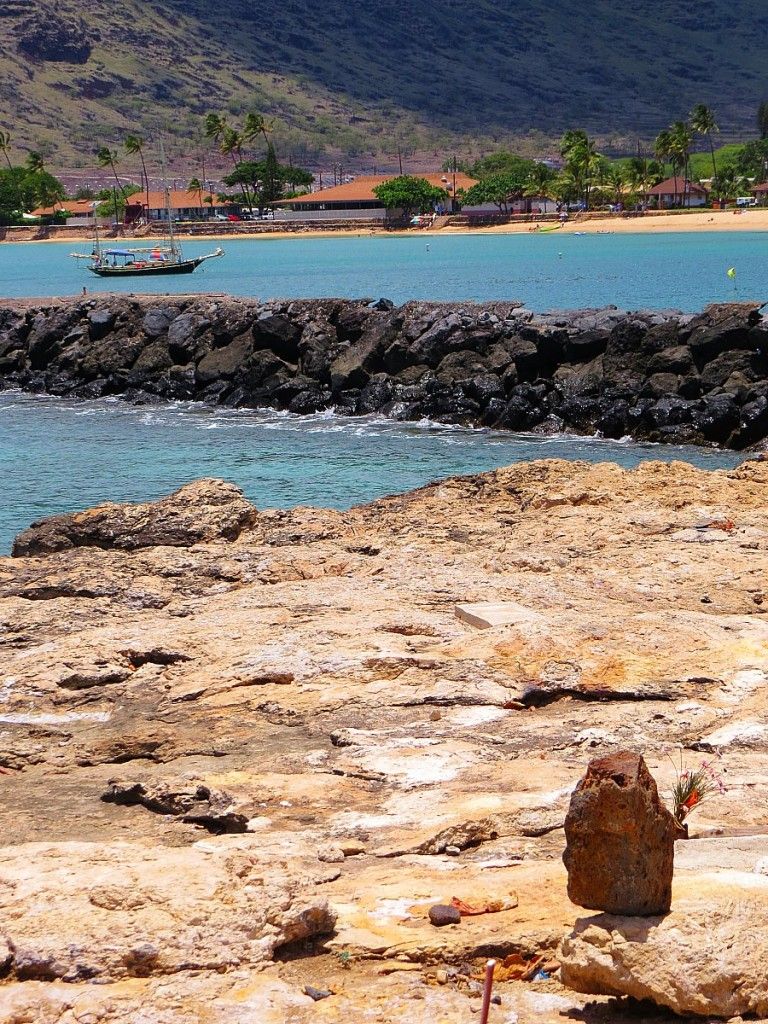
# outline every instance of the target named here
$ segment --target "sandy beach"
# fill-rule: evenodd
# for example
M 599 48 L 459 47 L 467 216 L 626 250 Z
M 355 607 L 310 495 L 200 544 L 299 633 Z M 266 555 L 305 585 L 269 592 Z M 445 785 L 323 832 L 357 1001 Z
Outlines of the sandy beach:
M 557 226 L 550 221 L 541 223 L 548 233 L 613 233 L 632 234 L 721 231 L 768 231 L 768 208 L 742 209 L 687 211 L 677 211 L 666 213 L 649 213 L 643 216 L 624 216 L 620 214 L 590 215 L 574 215 L 563 227 Z M 281 239 L 353 237 L 369 237 L 373 235 L 405 236 L 417 233 L 429 235 L 537 233 L 537 224 L 526 221 L 484 227 L 448 226 L 438 229 L 417 229 L 394 231 L 358 227 L 347 230 L 312 230 L 238 231 L 210 234 L 198 232 L 187 235 L 182 228 L 178 233 L 182 239 L 209 240 L 218 242 L 242 239 L 276 240 Z M 1 240 L 8 242 L 83 242 L 88 240 L 81 231 L 59 232 L 48 238 L 34 238 L 37 229 L 30 229 L 9 233 Z
M 573 216 L 559 231 L 570 233 L 661 233 L 717 231 L 745 231 L 768 230 L 768 208 L 755 209 L 742 209 L 687 211 L 679 211 L 667 213 L 650 213 L 643 216 L 624 217 L 620 214 L 606 214 L 600 217 L 593 215 L 586 217 Z M 529 223 L 495 225 L 480 229 L 463 229 L 472 233 L 514 233 L 534 231 L 536 226 Z M 451 233 L 460 229 L 443 228 L 443 233 Z

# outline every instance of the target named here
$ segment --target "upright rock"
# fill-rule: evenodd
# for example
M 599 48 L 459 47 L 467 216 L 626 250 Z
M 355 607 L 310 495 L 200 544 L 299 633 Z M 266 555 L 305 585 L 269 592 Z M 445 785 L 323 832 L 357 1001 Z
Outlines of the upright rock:
M 629 751 L 593 760 L 573 793 L 565 825 L 567 844 L 563 859 L 568 872 L 568 895 L 572 902 L 589 909 L 602 910 L 619 915 L 657 915 L 667 913 L 670 908 L 676 826 L 673 816 L 661 803 L 656 785 L 641 756 Z

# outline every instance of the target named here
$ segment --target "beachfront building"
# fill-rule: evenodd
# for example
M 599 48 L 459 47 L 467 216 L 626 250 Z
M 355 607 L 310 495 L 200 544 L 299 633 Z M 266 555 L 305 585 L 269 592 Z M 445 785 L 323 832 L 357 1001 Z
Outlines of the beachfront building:
M 681 176 L 667 178 L 646 192 L 645 197 L 648 202 L 660 209 L 668 209 L 676 207 L 701 207 L 707 204 L 709 192 L 703 185 L 690 181 Z
M 545 196 L 529 196 L 511 200 L 508 205 L 509 215 L 533 215 L 554 214 L 558 212 L 558 204 L 555 200 Z M 480 223 L 497 221 L 506 219 L 508 215 L 501 212 L 496 204 L 490 203 L 462 206 L 462 214 L 466 216 L 470 222 Z
M 755 198 L 758 204 L 765 205 L 768 201 L 768 182 L 766 182 L 755 185 L 749 190 Z
M 32 211 L 28 216 L 36 218 L 49 218 L 64 215 L 68 226 L 77 227 L 93 227 L 95 223 L 101 224 L 106 222 L 104 218 L 96 218 L 96 208 L 100 205 L 98 201 L 92 200 L 65 200 L 52 206 L 46 207 L 40 207 Z
M 286 200 L 280 200 L 279 205 L 284 212 L 281 219 L 296 220 L 307 220 L 386 219 L 387 213 L 384 204 L 375 196 L 373 189 L 391 179 L 397 175 L 369 175 L 358 177 L 351 181 Z M 452 212 L 456 203 L 456 193 L 469 188 L 477 182 L 464 173 L 446 173 L 416 174 L 412 176 L 425 178 L 431 184 L 448 192 L 448 198 L 445 202 L 445 212 Z
M 196 221 L 214 218 L 215 214 L 225 215 L 238 212 L 240 207 L 217 199 L 216 195 L 204 190 L 169 190 L 169 205 L 175 220 L 184 221 Z M 147 195 L 144 191 L 128 196 L 125 214 L 125 224 L 130 225 L 141 221 L 146 222 L 166 220 L 166 205 L 164 191 L 150 191 Z

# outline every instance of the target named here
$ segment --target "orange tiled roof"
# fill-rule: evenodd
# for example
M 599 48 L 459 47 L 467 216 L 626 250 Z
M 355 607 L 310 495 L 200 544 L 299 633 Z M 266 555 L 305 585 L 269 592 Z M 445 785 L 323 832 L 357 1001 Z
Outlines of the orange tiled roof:
M 52 207 L 40 207 L 30 212 L 34 216 L 41 216 L 52 215 L 56 213 L 64 211 L 76 216 L 92 215 L 94 207 L 94 200 L 65 200 Z
M 286 200 L 281 200 L 279 205 L 283 206 L 309 202 L 314 203 L 324 203 L 378 201 L 372 189 L 379 185 L 391 180 L 398 175 L 371 175 L 357 177 L 354 181 L 331 187 Z M 453 172 L 439 173 L 412 175 L 416 177 L 423 177 L 436 187 L 443 188 L 451 195 L 453 190 Z M 477 182 L 463 172 L 457 172 L 455 176 L 456 190 L 469 188 Z
M 204 189 L 202 195 L 203 203 L 197 190 L 170 190 L 169 195 L 172 209 L 199 208 L 209 209 L 209 205 L 205 200 L 211 194 Z M 74 215 L 88 215 L 92 213 L 94 200 L 66 200 L 53 207 L 39 208 L 31 212 L 35 216 L 51 215 L 58 212 L 66 211 Z M 152 209 L 164 209 L 165 205 L 164 193 L 160 191 L 150 191 L 148 207 Z M 143 191 L 127 197 L 126 202 L 147 206 L 147 193 Z M 212 210 L 229 205 L 221 202 L 213 195 Z
M 703 186 L 695 182 L 688 181 L 686 186 L 686 179 L 679 175 L 677 178 L 671 177 L 661 182 L 649 190 L 646 194 L 651 196 L 666 195 L 681 195 L 684 191 L 688 193 L 697 193 L 703 195 L 708 194 L 708 190 Z
M 215 209 L 229 204 L 219 202 L 216 195 L 212 195 L 213 200 L 212 206 L 206 201 L 211 195 L 206 189 L 202 189 L 202 203 L 200 193 L 196 190 L 169 190 L 170 205 L 172 209 L 199 208 L 208 209 L 209 207 Z M 150 190 L 148 194 L 144 191 L 138 192 L 128 197 L 128 202 L 142 205 L 151 209 L 165 209 L 165 203 L 164 192 Z

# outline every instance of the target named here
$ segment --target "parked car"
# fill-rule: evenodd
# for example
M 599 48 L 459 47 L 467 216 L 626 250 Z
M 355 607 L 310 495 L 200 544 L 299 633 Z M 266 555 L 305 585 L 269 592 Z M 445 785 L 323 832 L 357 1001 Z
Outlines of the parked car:
M 742 196 L 736 198 L 736 207 L 751 207 L 757 205 L 757 201 L 756 197 L 752 196 Z
M 217 221 L 228 221 L 228 216 L 218 212 L 213 214 L 213 219 Z
M 235 214 L 228 214 L 226 217 L 227 220 L 231 222 L 238 222 L 242 219 L 239 215 Z

